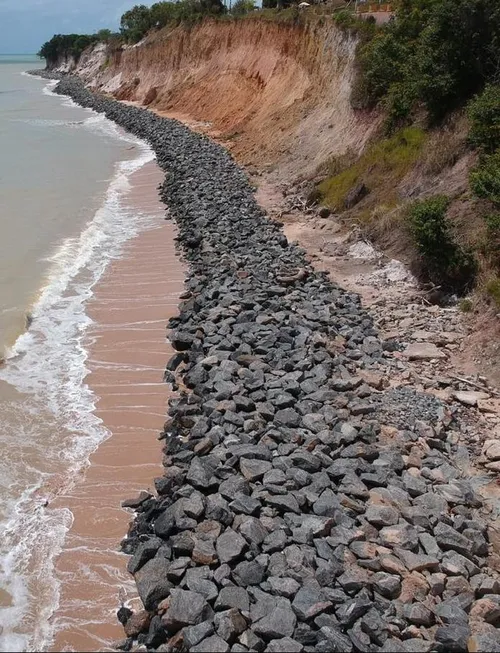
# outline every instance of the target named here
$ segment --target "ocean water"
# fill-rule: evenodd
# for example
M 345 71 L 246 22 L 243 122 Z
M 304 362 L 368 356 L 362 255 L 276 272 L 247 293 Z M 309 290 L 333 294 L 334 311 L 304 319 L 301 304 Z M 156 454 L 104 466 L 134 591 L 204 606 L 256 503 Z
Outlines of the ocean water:
M 53 565 L 73 520 L 70 510 L 50 508 L 52 499 L 72 486 L 85 468 L 90 453 L 110 434 L 94 414 L 95 398 L 86 383 L 87 372 L 85 334 L 90 322 L 85 306 L 110 260 L 119 257 L 124 243 L 147 226 L 150 216 L 125 209 L 122 199 L 129 188 L 128 176 L 154 158 L 147 145 L 124 133 L 104 118 L 52 93 L 53 84 L 23 72 L 41 66 L 36 57 L 0 56 L 0 359 L 0 424 L 0 651 L 47 650 L 53 635 L 50 618 L 58 604 L 60 590 Z

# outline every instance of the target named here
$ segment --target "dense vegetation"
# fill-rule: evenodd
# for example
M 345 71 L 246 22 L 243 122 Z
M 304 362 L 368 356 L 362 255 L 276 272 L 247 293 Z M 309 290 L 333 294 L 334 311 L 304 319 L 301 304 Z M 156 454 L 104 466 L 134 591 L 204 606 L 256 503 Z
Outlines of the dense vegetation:
M 439 121 L 451 110 L 462 105 L 489 82 L 497 83 L 500 70 L 500 3 L 489 0 L 398 0 L 394 19 L 382 28 L 373 31 L 373 37 L 361 43 L 358 59 L 359 71 L 357 84 L 353 94 L 353 104 L 357 107 L 372 107 L 382 101 L 387 108 L 391 127 L 410 117 L 413 111 L 421 105 L 426 108 L 431 121 Z
M 180 0 L 176 2 L 165 1 L 156 3 L 149 7 L 142 5 L 137 5 L 122 15 L 120 25 L 120 32 L 126 42 L 135 43 L 142 39 L 148 31 L 154 28 L 160 29 L 171 23 L 186 22 L 192 22 L 207 16 L 215 16 L 225 14 L 226 8 L 221 0 Z M 239 0 L 241 5 L 244 0 Z M 248 0 L 245 1 L 248 6 Z
M 471 124 L 469 136 L 470 142 L 478 149 L 479 155 L 477 165 L 470 171 L 470 183 L 471 189 L 475 196 L 484 202 L 486 206 L 483 215 L 486 227 L 486 236 L 482 249 L 482 254 L 487 262 L 492 275 L 486 284 L 486 291 L 500 307 L 500 150 L 500 85 L 489 85 L 468 105 L 468 116 Z
M 117 42 L 138 43 L 151 29 L 160 29 L 168 24 L 184 22 L 194 22 L 206 16 L 216 16 L 226 13 L 226 8 L 221 0 L 180 0 L 176 1 L 164 1 L 156 3 L 149 7 L 145 5 L 136 5 L 122 15 L 120 23 L 120 32 L 114 34 L 109 30 L 101 30 L 95 34 L 89 35 L 76 34 L 62 35 L 55 35 L 41 47 L 38 55 L 46 60 L 49 66 L 55 65 L 59 61 L 71 58 L 78 60 L 82 52 L 89 46 L 100 41 L 108 42 L 112 40 Z M 235 15 L 241 15 L 253 11 L 255 5 L 253 0 L 236 0 L 230 12 Z
M 451 200 L 445 196 L 439 195 L 422 200 L 414 202 L 408 210 L 408 217 L 410 228 L 416 244 L 419 256 L 418 267 L 416 271 L 420 277 L 440 285 L 446 289 L 462 292 L 472 285 L 476 271 L 476 262 L 472 253 L 466 251 L 454 241 L 446 214 Z
M 342 211 L 342 200 L 361 181 L 385 196 L 383 205 L 376 205 L 380 198 L 368 196 L 354 211 L 357 220 L 376 233 L 373 221 L 379 217 L 410 235 L 415 254 L 413 259 L 420 277 L 452 290 L 464 291 L 471 287 L 480 268 L 484 289 L 500 306 L 500 3 L 487 0 L 396 0 L 394 15 L 388 24 L 378 26 L 368 20 L 361 20 L 350 10 L 337 11 L 334 18 L 339 27 L 354 32 L 358 39 L 357 74 L 351 97 L 352 106 L 357 109 L 380 108 L 386 115 L 385 128 L 391 138 L 381 136 L 359 158 L 333 173 L 317 187 L 323 202 Z M 374 161 L 373 156 L 381 147 L 391 152 L 391 161 L 409 155 L 424 174 L 437 174 L 448 165 L 454 164 L 468 146 L 477 152 L 477 162 L 469 173 L 471 196 L 461 198 L 476 217 L 477 230 L 473 240 L 459 238 L 470 245 L 458 244 L 454 227 L 449 216 L 454 215 L 452 199 L 440 195 L 407 204 L 397 187 L 407 168 L 392 164 L 387 178 L 371 180 L 384 159 L 379 153 Z M 412 129 L 428 128 L 429 146 L 412 148 L 400 138 L 407 131 L 401 127 L 414 124 Z M 447 137 L 450 122 L 463 115 L 465 107 L 470 132 L 466 143 Z M 440 152 L 431 152 L 431 142 L 446 145 Z
M 45 58 L 49 66 L 61 60 L 66 60 L 71 57 L 72 58 L 78 59 L 83 51 L 90 45 L 100 40 L 97 35 L 68 34 L 70 35 L 55 35 L 41 47 L 38 56 Z

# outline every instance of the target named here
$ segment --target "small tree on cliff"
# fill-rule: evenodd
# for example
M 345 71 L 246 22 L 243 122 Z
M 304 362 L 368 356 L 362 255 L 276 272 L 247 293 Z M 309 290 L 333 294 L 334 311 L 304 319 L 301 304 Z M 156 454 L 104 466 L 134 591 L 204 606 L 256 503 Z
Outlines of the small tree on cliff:
M 231 13 L 235 15 L 242 15 L 253 12 L 256 6 L 254 0 L 236 0 L 231 9 Z
M 154 27 L 161 28 L 174 21 L 178 18 L 179 10 L 178 12 L 179 4 L 178 2 L 159 2 L 152 5 L 150 10 L 151 14 L 151 22 Z
M 120 31 L 126 40 L 132 43 L 138 42 L 147 32 L 153 26 L 151 9 L 144 5 L 135 5 L 132 9 L 124 13 L 121 18 L 120 27 Z

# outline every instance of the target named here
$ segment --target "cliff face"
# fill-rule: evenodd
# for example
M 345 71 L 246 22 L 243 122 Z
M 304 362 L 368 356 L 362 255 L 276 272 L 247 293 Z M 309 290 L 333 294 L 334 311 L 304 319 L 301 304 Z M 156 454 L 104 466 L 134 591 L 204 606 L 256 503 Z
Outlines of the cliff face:
M 297 26 L 278 24 L 260 19 L 236 21 L 207 21 L 193 28 L 178 27 L 157 32 L 136 46 L 108 54 L 101 44 L 83 56 L 76 70 L 91 86 L 112 94 L 119 99 L 137 102 L 162 113 L 209 124 L 209 132 L 225 139 L 239 160 L 260 166 L 278 164 L 282 173 L 308 174 L 329 156 L 341 154 L 348 150 L 360 152 L 378 122 L 371 116 L 356 116 L 350 108 L 349 99 L 354 68 L 355 40 L 330 25 Z

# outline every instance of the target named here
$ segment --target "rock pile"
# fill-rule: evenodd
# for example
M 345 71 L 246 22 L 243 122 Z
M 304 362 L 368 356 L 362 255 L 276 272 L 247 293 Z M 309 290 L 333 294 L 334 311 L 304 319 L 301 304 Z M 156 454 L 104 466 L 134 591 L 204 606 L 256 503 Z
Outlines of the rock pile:
M 415 393 L 387 393 L 375 373 L 389 356 L 357 296 L 338 288 L 309 266 L 301 249 L 288 241 L 257 205 L 247 179 L 224 149 L 178 123 L 88 92 L 78 79 L 64 78 L 56 91 L 100 112 L 151 144 L 167 177 L 160 192 L 179 228 L 178 242 L 190 268 L 179 316 L 171 321 L 171 341 L 176 353 L 168 363 L 165 378 L 180 392 L 171 402 L 163 433 L 165 474 L 155 480 L 156 497 L 146 493 L 126 504 L 138 512 L 123 546 L 145 610 L 134 614 L 125 607 L 118 612 L 127 636 L 122 649 L 170 651 L 367 652 L 500 651 L 500 583 L 488 560 L 487 524 L 480 518 L 480 501 L 454 461 L 453 417 L 438 401 Z M 388 419 L 397 412 L 397 429 Z M 413 415 L 405 422 L 405 409 Z

